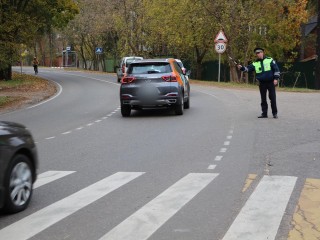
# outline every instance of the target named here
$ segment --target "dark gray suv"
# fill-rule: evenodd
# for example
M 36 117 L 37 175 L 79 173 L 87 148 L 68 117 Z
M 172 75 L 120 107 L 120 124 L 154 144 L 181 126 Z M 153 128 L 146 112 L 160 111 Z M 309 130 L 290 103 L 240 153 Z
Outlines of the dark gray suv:
M 190 87 L 188 79 L 183 72 L 175 59 L 170 58 L 168 59 L 147 59 L 136 61 L 130 64 L 126 74 L 123 78 L 121 83 L 120 92 L 121 114 L 125 117 L 130 116 L 132 109 L 157 108 L 172 108 L 177 115 L 182 115 L 184 109 L 188 109 L 190 106 Z
M 37 175 L 36 171 L 38 166 L 38 160 L 36 147 L 30 132 L 22 125 L 17 123 L 0 121 L 0 209 L 10 213 L 18 212 L 24 210 L 30 202 L 33 190 L 33 183 L 35 182 Z

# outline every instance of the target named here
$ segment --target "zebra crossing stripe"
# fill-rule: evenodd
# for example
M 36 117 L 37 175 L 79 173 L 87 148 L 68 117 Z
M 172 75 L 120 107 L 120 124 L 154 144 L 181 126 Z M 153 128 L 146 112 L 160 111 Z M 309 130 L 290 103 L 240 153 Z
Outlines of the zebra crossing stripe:
M 246 240 L 250 239 L 259 240 L 271 240 L 275 239 L 281 220 L 294 187 L 297 179 L 296 177 L 286 176 L 264 176 L 242 209 L 225 235 L 223 240 Z
M 33 188 L 35 189 L 41 186 L 49 183 L 66 176 L 75 172 L 76 171 L 48 171 L 38 175 L 36 182 L 34 184 Z
M 67 197 L 24 218 L 19 221 L 8 226 L 0 231 L 1 239 L 5 239 L 26 240 L 54 224 L 97 200 L 127 183 L 144 174 L 144 172 L 118 172 L 87 187 Z
M 214 179 L 219 174 L 207 173 L 190 173 L 169 188 L 136 212 L 106 234 L 100 240 L 121 240 L 125 239 L 136 240 L 143 240 L 149 237 L 161 226 L 169 219 Z

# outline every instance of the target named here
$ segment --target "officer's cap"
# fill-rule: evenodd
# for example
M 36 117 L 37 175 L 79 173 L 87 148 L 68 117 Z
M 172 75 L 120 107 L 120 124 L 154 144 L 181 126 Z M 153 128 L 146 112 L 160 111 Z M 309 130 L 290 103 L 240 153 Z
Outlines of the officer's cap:
M 263 53 L 264 51 L 264 49 L 259 47 L 258 47 L 254 49 L 254 53 L 257 53 L 262 51 Z

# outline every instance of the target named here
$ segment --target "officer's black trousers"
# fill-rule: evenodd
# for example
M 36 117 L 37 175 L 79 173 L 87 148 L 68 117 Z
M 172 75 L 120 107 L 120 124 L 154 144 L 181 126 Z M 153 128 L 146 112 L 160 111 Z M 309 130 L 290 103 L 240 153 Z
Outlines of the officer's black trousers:
M 278 110 L 277 112 L 276 95 L 275 86 L 273 82 L 274 81 L 265 81 L 267 82 L 260 81 L 259 86 L 260 93 L 261 99 L 261 105 L 262 113 L 263 115 L 267 115 L 268 111 L 267 95 L 267 91 L 268 91 L 271 104 L 272 113 L 273 115 L 277 114 Z

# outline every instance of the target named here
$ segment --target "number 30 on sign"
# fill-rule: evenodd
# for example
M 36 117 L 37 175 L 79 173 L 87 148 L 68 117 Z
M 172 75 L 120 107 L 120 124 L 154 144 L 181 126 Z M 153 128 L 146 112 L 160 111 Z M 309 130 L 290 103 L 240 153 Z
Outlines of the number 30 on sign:
M 226 48 L 226 44 L 223 42 L 219 42 L 215 44 L 215 49 L 217 53 L 221 53 L 220 54 L 225 52 Z

